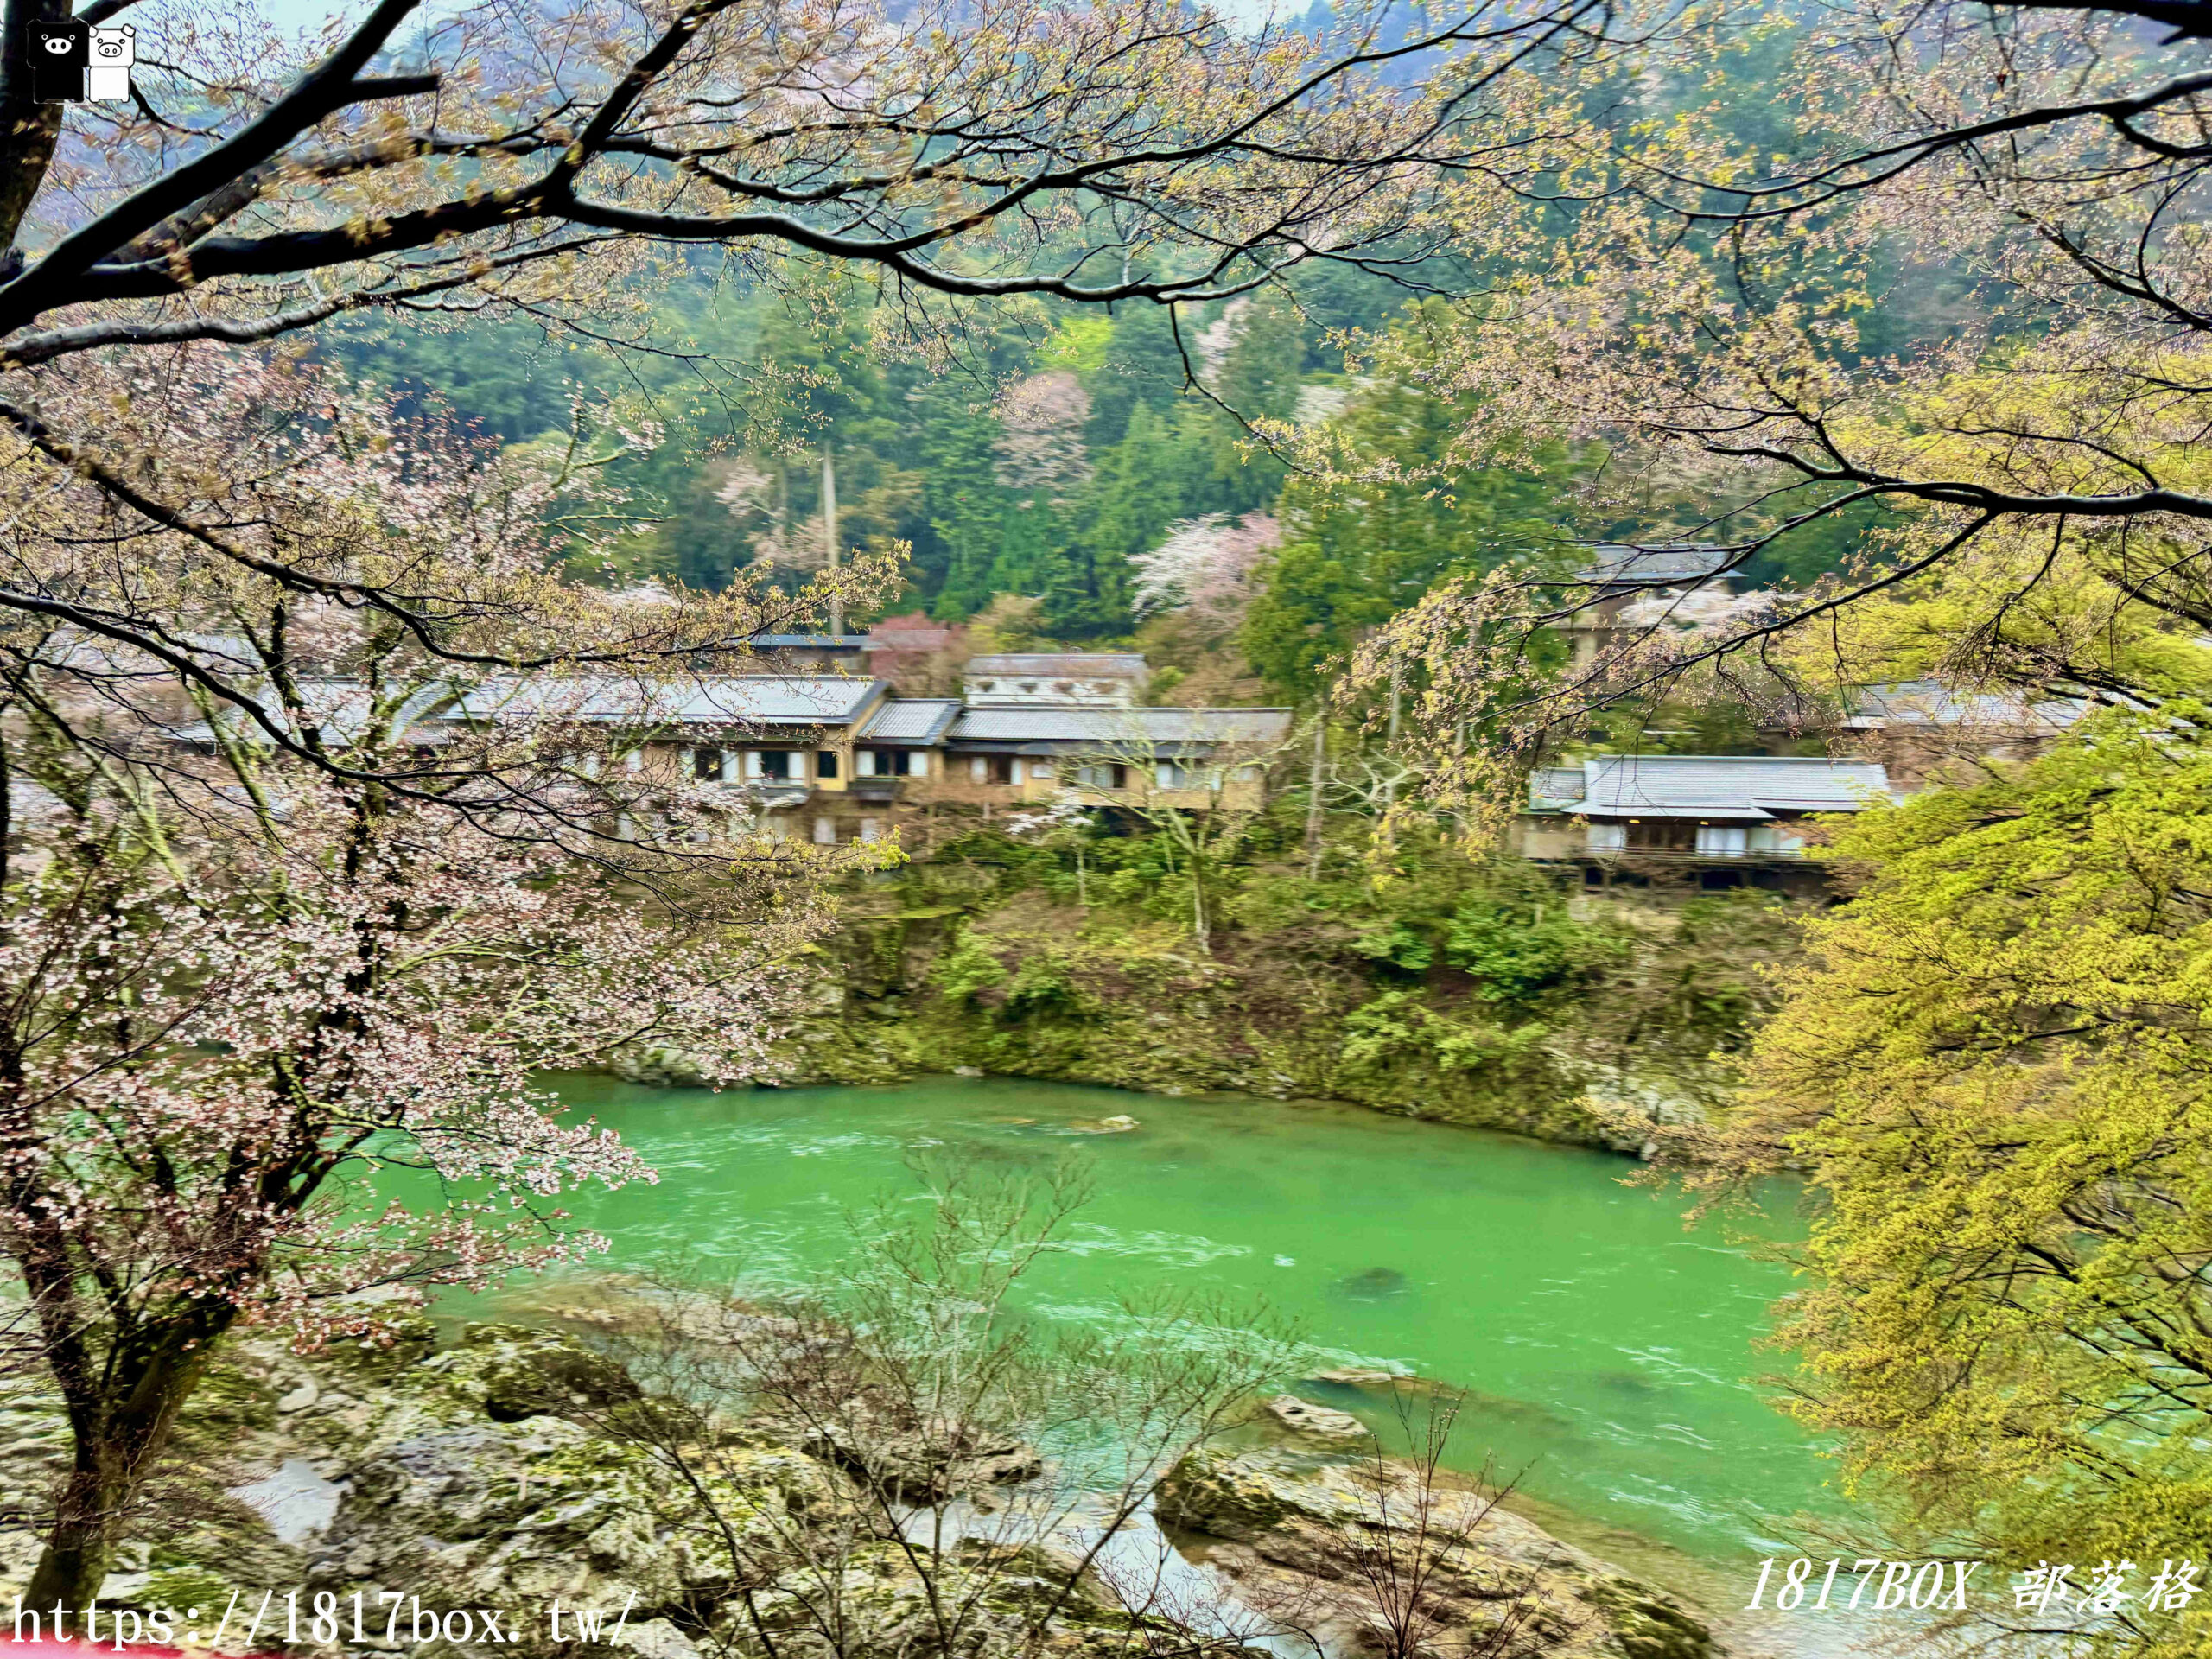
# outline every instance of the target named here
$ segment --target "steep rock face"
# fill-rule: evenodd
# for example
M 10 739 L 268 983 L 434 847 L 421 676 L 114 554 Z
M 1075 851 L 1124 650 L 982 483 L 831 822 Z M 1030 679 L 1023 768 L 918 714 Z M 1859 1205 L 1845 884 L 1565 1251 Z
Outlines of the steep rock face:
M 1707 1659 L 1714 1651 L 1710 1632 L 1674 1599 L 1471 1492 L 1436 1493 L 1424 1521 L 1414 1487 L 1404 1470 L 1375 1472 L 1279 1449 L 1233 1454 L 1201 1450 L 1179 1464 L 1159 1495 L 1161 1522 L 1198 1539 L 1195 1553 L 1227 1575 L 1244 1600 L 1348 1653 L 1383 1652 L 1390 1601 L 1418 1600 L 1435 1619 L 1440 1652 L 1608 1659 Z M 1376 1592 L 1373 1563 L 1385 1558 L 1398 1563 L 1393 1585 Z
M 1592 1035 L 1645 990 L 1589 991 L 1586 1003 L 1510 1015 L 1468 990 L 1467 976 L 1431 988 L 1359 953 L 1311 972 L 1294 967 L 1304 935 L 1264 931 L 1222 938 L 1208 956 L 1175 926 L 1116 912 L 1114 924 L 1020 893 L 976 895 L 974 902 L 871 913 L 855 899 L 817 958 L 813 998 L 790 1022 L 761 1081 L 775 1084 L 874 1084 L 931 1074 L 1018 1076 L 1176 1096 L 1211 1091 L 1344 1102 L 1374 1109 L 1635 1154 L 1649 1142 L 1654 1124 L 1695 1120 L 1734 1085 L 1733 1063 L 1718 1058 L 1713 1033 L 1643 1031 L 1632 1040 Z M 615 1069 L 633 1081 L 684 1085 L 702 1080 L 696 1058 L 659 1049 L 626 1057 Z

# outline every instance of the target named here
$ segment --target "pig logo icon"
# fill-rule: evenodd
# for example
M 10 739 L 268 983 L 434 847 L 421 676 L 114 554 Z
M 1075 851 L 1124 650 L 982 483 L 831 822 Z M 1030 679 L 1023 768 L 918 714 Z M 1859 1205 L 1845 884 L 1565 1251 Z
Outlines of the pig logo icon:
M 28 42 L 33 98 L 37 101 L 72 101 L 83 99 L 92 31 L 88 24 L 71 20 L 34 22 L 29 26 Z
M 130 24 L 114 28 L 93 27 L 91 31 L 91 54 L 86 73 L 86 99 L 94 101 L 128 101 L 130 95 L 130 73 L 135 61 L 135 28 Z

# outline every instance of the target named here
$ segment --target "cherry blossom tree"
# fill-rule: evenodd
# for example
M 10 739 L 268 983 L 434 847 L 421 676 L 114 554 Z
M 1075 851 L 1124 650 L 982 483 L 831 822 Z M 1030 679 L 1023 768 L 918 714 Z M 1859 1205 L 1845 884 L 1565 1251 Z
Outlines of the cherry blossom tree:
M 134 508 L 103 480 L 61 474 L 25 441 L 0 473 L 13 498 L 1 545 L 12 569 L 74 596 L 62 615 L 11 612 L 0 646 L 0 1243 L 26 1291 L 18 1350 L 61 1395 L 75 1442 L 31 1593 L 85 1605 L 152 1475 L 212 1345 L 238 1322 L 285 1323 L 305 1342 L 372 1327 L 376 1309 L 346 1298 L 372 1285 L 415 1294 L 588 1250 L 548 1206 L 566 1185 L 645 1178 L 634 1156 L 593 1125 L 568 1125 L 534 1077 L 652 1044 L 681 1046 L 721 1082 L 748 1077 L 793 989 L 792 951 L 827 920 L 811 895 L 823 859 L 757 836 L 742 791 L 628 763 L 676 697 L 699 688 L 698 652 L 758 630 L 760 598 L 609 592 L 567 575 L 563 553 L 620 520 L 622 504 L 593 485 L 592 451 L 521 467 L 451 429 L 410 428 L 321 370 L 190 348 L 166 360 L 79 359 L 54 388 L 57 405 L 97 397 L 132 435 Z M 470 1196 L 416 1213 L 378 1200 L 370 1177 L 392 1166 L 429 1172 Z M 150 641 L 104 624 L 131 608 L 171 619 Z M 365 588 L 430 601 L 379 605 Z
M 1222 639 L 1236 630 L 1255 594 L 1255 582 L 1265 555 L 1281 543 L 1281 525 L 1270 513 L 1254 512 L 1231 521 L 1230 514 L 1216 513 L 1180 520 L 1169 525 L 1159 545 L 1134 557 L 1133 610 L 1141 618 L 1171 609 L 1186 613 L 1207 639 Z
M 1451 230 L 1437 212 L 1450 176 L 1484 153 L 1478 127 L 1504 79 L 1525 59 L 1608 54 L 1611 11 L 1600 0 L 1483 1 L 1407 35 L 1388 6 L 1350 11 L 1325 38 L 1270 25 L 1251 29 L 1170 0 L 1100 8 L 1052 0 L 792 0 L 477 3 L 430 11 L 416 0 L 378 0 L 304 42 L 235 17 L 164 13 L 130 105 L 35 102 L 25 54 L 29 25 L 67 16 L 67 0 L 21 0 L 0 48 L 0 428 L 133 509 L 193 515 L 146 488 L 125 440 L 86 408 L 60 406 L 22 372 L 106 353 L 201 342 L 259 345 L 350 314 L 506 315 L 619 350 L 683 356 L 709 376 L 728 369 L 670 337 L 649 302 L 655 283 L 715 249 L 735 280 L 809 292 L 860 276 L 887 289 L 909 348 L 944 355 L 974 335 L 960 309 L 1046 296 L 1070 302 L 1205 306 L 1279 283 L 1299 264 L 1342 264 L 1420 284 Z M 441 653 L 442 594 L 359 574 L 324 578 L 322 595 L 382 611 Z M 0 607 L 45 616 L 72 603 L 66 588 L 0 582 Z M 141 645 L 164 639 L 170 619 L 145 607 L 105 615 L 103 626 Z M 90 0 L 80 18 L 105 24 L 138 0 Z
M 566 1123 L 535 1073 L 591 1065 L 640 1041 L 681 1040 L 723 1082 L 743 1079 L 760 1058 L 791 976 L 777 961 L 803 926 L 668 922 L 543 845 L 520 848 L 448 816 L 367 813 L 322 787 L 287 799 L 281 833 L 261 835 L 251 810 L 226 842 L 200 824 L 156 849 L 105 789 L 60 799 L 19 779 L 16 798 L 45 803 L 19 833 L 0 887 L 0 1241 L 26 1289 L 27 1342 L 62 1398 L 75 1455 L 48 1521 L 48 1546 L 27 1593 L 41 1603 L 87 1604 L 213 1344 L 236 1323 L 288 1323 L 304 1341 L 374 1332 L 384 1307 L 346 1300 L 365 1287 L 486 1286 L 511 1268 L 573 1257 L 604 1243 L 562 1231 L 545 1203 L 571 1185 L 652 1178 L 631 1152 L 593 1123 Z M 376 1200 L 370 1175 L 392 1166 L 423 1170 L 474 1196 L 420 1211 Z
M 996 480 L 1010 490 L 1036 492 L 1054 505 L 1063 505 L 1090 473 L 1082 434 L 1090 407 L 1090 399 L 1076 374 L 1065 370 L 1052 370 L 1027 377 L 1009 386 L 1000 402 L 1001 435 L 994 441 Z
M 191 728 L 232 762 L 280 757 L 336 780 L 599 856 L 645 857 L 660 777 L 575 763 L 586 752 L 637 737 L 706 673 L 743 665 L 751 638 L 814 622 L 835 599 L 865 604 L 895 582 L 895 557 L 861 556 L 785 594 L 756 576 L 716 594 L 610 586 L 590 578 L 589 556 L 642 523 L 638 509 L 604 485 L 604 463 L 622 448 L 654 442 L 652 431 L 580 428 L 568 443 L 515 456 L 441 418 L 401 422 L 384 402 L 298 359 L 191 346 L 121 357 L 86 357 L 29 376 L 56 424 L 99 423 L 129 468 L 117 471 L 50 436 L 0 440 L 0 582 L 23 601 L 0 608 L 0 689 L 78 742 L 159 780 L 180 776 L 178 736 Z M 465 702 L 500 711 L 498 721 L 443 728 L 428 743 L 412 730 L 428 711 Z
M 16 365 L 149 339 L 261 340 L 348 311 L 492 303 L 566 318 L 601 278 L 632 273 L 647 246 L 721 245 L 766 275 L 776 257 L 874 270 L 918 295 L 1196 302 L 1249 291 L 1291 264 L 1328 260 L 1398 271 L 1435 233 L 1420 222 L 1447 168 L 1465 160 L 1468 112 L 1493 78 L 1532 53 L 1601 49 L 1608 16 L 1597 5 L 1476 6 L 1408 36 L 1357 10 L 1327 39 L 1272 27 L 1249 30 L 1162 0 L 1101 9 L 1011 0 L 894 8 L 839 0 L 743 7 L 716 0 L 646 8 L 575 0 L 546 8 L 469 5 L 426 18 L 416 0 L 384 0 L 308 43 L 179 17 L 127 108 L 34 102 L 20 27 L 4 42 L 0 230 L 16 250 L 0 291 L 0 342 Z M 224 90 L 188 123 L 183 103 L 195 83 Z M 134 0 L 97 0 L 84 16 L 105 22 Z M 13 21 L 61 17 L 49 0 Z

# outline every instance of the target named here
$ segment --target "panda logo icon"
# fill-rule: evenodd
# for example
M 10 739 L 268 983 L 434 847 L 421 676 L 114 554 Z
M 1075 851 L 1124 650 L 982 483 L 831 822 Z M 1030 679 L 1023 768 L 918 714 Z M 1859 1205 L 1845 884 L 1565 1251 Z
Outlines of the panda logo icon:
M 130 76 L 135 60 L 135 28 L 128 24 L 114 28 L 93 27 L 91 31 L 91 54 L 86 73 L 86 98 L 92 101 L 128 101 L 130 96 Z
M 89 60 L 92 29 L 88 24 L 73 20 L 41 22 L 30 24 L 29 43 L 33 97 L 35 101 L 73 101 L 84 99 L 86 73 Z

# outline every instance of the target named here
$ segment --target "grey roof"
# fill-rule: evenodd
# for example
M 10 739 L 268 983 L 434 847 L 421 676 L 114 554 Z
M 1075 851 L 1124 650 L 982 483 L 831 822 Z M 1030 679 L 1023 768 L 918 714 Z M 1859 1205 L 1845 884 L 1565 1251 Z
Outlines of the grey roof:
M 1769 818 L 1777 812 L 1852 811 L 1892 799 L 1885 768 L 1876 763 L 1839 761 L 1817 757 L 1615 756 L 1586 759 L 1580 769 L 1546 768 L 1531 774 L 1530 801 L 1534 810 L 1599 817 Z
M 809 648 L 855 651 L 867 649 L 872 641 L 865 634 L 767 634 L 747 637 L 740 642 L 759 649 Z
M 1144 675 L 1148 670 L 1144 656 L 1135 653 L 1005 653 L 974 657 L 966 664 L 964 672 L 975 674 L 1032 675 L 1039 677 L 1130 677 Z
M 461 698 L 461 706 L 472 719 L 530 717 L 612 723 L 718 726 L 829 726 L 851 724 L 889 690 L 887 682 L 867 677 L 816 676 L 725 676 L 662 688 L 613 679 L 601 683 L 577 680 L 508 682 L 473 689 Z
M 2018 693 L 1974 691 L 1936 681 L 1923 680 L 1869 687 L 1854 696 L 1847 727 L 1859 729 L 1941 727 L 1990 728 L 2054 734 L 2077 723 L 2088 711 L 2084 702 L 2061 698 L 2031 701 Z
M 1599 543 L 1589 549 L 1593 563 L 1577 572 L 1576 581 L 1627 586 L 1654 586 L 1696 582 L 1714 576 L 1733 555 L 1729 548 L 1700 543 L 1662 543 L 1646 545 Z
M 1279 708 L 1169 708 L 1094 709 L 1049 706 L 965 709 L 953 724 L 946 740 L 955 745 L 981 743 L 995 745 L 1046 744 L 1058 748 L 1087 747 L 1108 753 L 1118 749 L 1152 749 L 1232 743 L 1260 746 L 1280 743 L 1288 734 L 1293 711 Z
M 899 741 L 929 745 L 940 741 L 964 707 L 957 699 L 893 699 L 885 702 L 858 735 L 868 741 Z
M 358 679 L 314 678 L 296 680 L 294 688 L 305 714 L 324 743 L 341 747 L 360 741 L 369 732 L 373 707 L 368 689 Z M 452 687 L 436 683 L 417 688 L 383 715 L 391 732 L 416 742 L 440 743 L 448 736 L 434 723 L 449 717 L 456 697 Z M 260 722 L 234 705 L 221 705 L 216 718 L 223 728 L 250 747 L 264 747 L 271 741 Z M 264 685 L 255 686 L 263 711 L 271 722 L 289 735 L 298 736 L 297 725 L 289 710 Z M 214 722 L 200 721 L 168 730 L 171 740 L 186 744 L 213 743 L 217 734 Z

